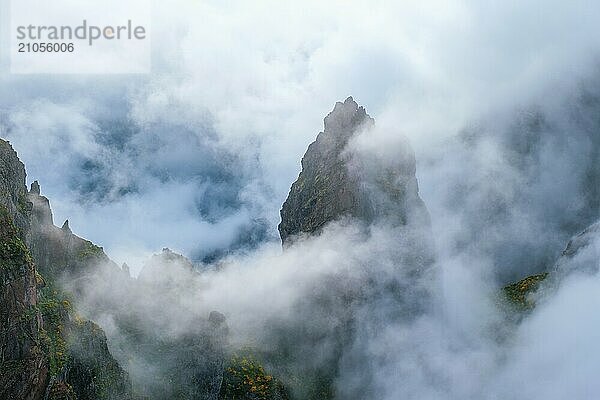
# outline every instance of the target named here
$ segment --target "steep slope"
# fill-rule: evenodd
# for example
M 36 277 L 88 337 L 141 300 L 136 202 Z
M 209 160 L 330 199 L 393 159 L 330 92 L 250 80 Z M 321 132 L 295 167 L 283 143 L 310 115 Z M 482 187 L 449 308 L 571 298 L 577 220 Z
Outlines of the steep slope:
M 96 335 L 98 345 L 86 348 L 85 352 L 76 350 L 82 343 L 86 322 L 76 319 L 68 297 L 55 283 L 54 272 L 65 259 L 56 259 L 53 252 L 63 250 L 58 244 L 53 247 L 41 246 L 32 255 L 26 244 L 42 244 L 44 240 L 39 234 L 41 227 L 53 224 L 49 208 L 35 209 L 36 205 L 29 201 L 25 184 L 25 168 L 8 142 L 0 140 L 0 260 L 3 284 L 0 290 L 0 336 L 1 340 L 0 379 L 0 398 L 15 399 L 117 399 L 128 395 L 128 381 L 126 373 L 119 367 L 110 354 L 103 334 Z M 95 360 L 84 368 L 77 368 L 84 362 L 84 358 Z M 96 377 L 110 375 L 112 379 L 100 383 Z M 36 264 L 45 266 L 43 275 L 38 273 Z M 31 189 L 39 194 L 39 186 L 36 182 Z M 81 382 L 92 381 L 91 387 Z M 65 242 L 72 242 L 70 237 Z
M 519 311 L 531 311 L 535 306 L 535 298 L 539 297 L 538 290 L 547 295 L 551 295 L 566 277 L 575 273 L 593 275 L 600 270 L 600 222 L 596 222 L 570 239 L 561 255 L 551 268 L 547 272 L 526 277 L 518 282 L 508 285 L 503 288 L 509 302 Z
M 72 281 L 76 278 L 83 279 L 100 272 L 104 272 L 121 276 L 119 267 L 109 259 L 101 247 L 95 245 L 91 242 L 76 235 L 71 231 L 68 220 L 65 221 L 61 228 L 55 226 L 49 200 L 41 194 L 39 182 L 35 181 L 31 184 L 31 188 L 26 197 L 33 205 L 31 215 L 31 228 L 27 236 L 27 242 L 38 269 L 47 279 L 58 280 L 64 278 Z
M 0 398 L 29 399 L 39 399 L 43 397 L 49 377 L 49 360 L 41 345 L 43 326 L 42 316 L 38 308 L 37 284 L 42 282 L 37 275 L 31 256 L 25 244 L 25 235 L 29 228 L 28 217 L 31 207 L 26 198 L 24 167 L 8 142 L 0 140 L 0 274 L 3 282 L 0 288 Z
M 109 259 L 101 248 L 73 234 L 67 220 L 60 229 L 53 224 L 53 218 L 48 199 L 42 195 L 39 183 L 34 181 L 27 196 L 32 204 L 32 227 L 28 239 L 40 270 L 49 284 L 70 297 L 95 319 L 101 319 L 109 315 L 114 325 L 109 335 L 115 356 L 123 365 L 133 366 L 132 378 L 136 394 L 150 399 L 193 398 L 217 399 L 223 375 L 224 345 L 227 338 L 227 328 L 223 318 L 216 312 L 208 316 L 199 316 L 181 306 L 180 301 L 182 294 L 191 289 L 191 283 L 197 275 L 188 259 L 167 249 L 149 260 L 136 280 L 130 276 L 125 267 L 121 269 Z M 106 398 L 117 399 L 128 394 L 128 377 L 108 353 L 105 335 L 97 325 L 82 321 L 69 326 L 71 352 L 80 356 L 67 366 L 71 372 L 67 374 L 76 392 L 86 394 L 81 398 Z M 173 332 L 185 321 L 190 327 L 182 332 Z
M 152 399 L 217 399 L 222 384 L 226 343 L 228 338 L 228 328 L 224 316 L 214 310 L 207 316 L 198 313 L 196 307 L 185 302 L 186 293 L 195 290 L 194 282 L 199 276 L 192 264 L 187 258 L 164 247 L 162 252 L 154 255 L 145 263 L 138 278 L 116 296 L 117 302 L 102 301 L 102 306 L 110 308 L 118 333 L 115 338 L 116 349 L 115 354 L 118 359 L 130 361 L 153 371 L 150 375 L 143 369 L 136 369 L 132 374 L 138 392 Z M 113 288 L 106 291 L 112 294 L 117 293 Z
M 281 239 L 284 244 L 296 235 L 304 233 L 316 234 L 328 223 L 346 216 L 370 223 L 380 218 L 399 225 L 407 224 L 410 219 L 419 216 L 425 224 L 428 220 L 428 214 L 424 204 L 418 194 L 418 188 L 415 176 L 415 161 L 413 152 L 408 148 L 396 154 L 394 167 L 382 163 L 373 165 L 365 163 L 363 158 L 356 158 L 352 150 L 347 148 L 352 139 L 364 132 L 368 135 L 369 131 L 374 125 L 374 120 L 367 114 L 365 109 L 354 101 L 352 97 L 348 97 L 344 102 L 336 102 L 334 109 L 324 118 L 324 129 L 309 146 L 302 160 L 302 169 L 297 180 L 292 184 L 289 194 L 281 209 L 281 222 L 278 227 Z
M 418 317 L 428 305 L 430 296 L 426 288 L 417 283 L 424 276 L 432 265 L 433 256 L 428 212 L 418 193 L 415 157 L 409 146 L 404 142 L 394 147 L 390 157 L 382 158 L 358 139 L 368 139 L 375 128 L 373 119 L 350 97 L 343 102 L 338 102 L 324 120 L 324 129 L 309 146 L 302 160 L 302 169 L 281 209 L 280 237 L 286 250 L 295 244 L 297 237 L 310 236 L 318 242 L 326 225 L 341 220 L 341 231 L 349 225 L 362 227 L 359 241 L 373 240 L 373 234 L 382 233 L 395 245 L 379 247 L 377 257 L 364 259 L 354 264 L 354 269 L 361 273 L 334 272 L 321 278 L 292 309 L 293 315 L 303 315 L 311 320 L 273 321 L 265 335 L 263 356 L 276 371 L 286 371 L 284 381 L 291 389 L 293 398 L 321 400 L 336 398 L 355 399 L 366 398 L 370 382 L 365 378 L 353 388 L 338 388 L 335 382 L 345 370 L 347 361 L 369 358 L 353 346 L 365 325 L 372 326 L 394 323 L 401 324 Z M 341 266 L 349 262 L 342 257 L 338 260 Z M 375 312 L 367 311 L 372 307 L 380 308 Z
M 574 272 L 590 274 L 596 274 L 600 268 L 599 259 L 600 261 L 600 220 L 587 228 L 570 240 L 558 261 L 552 273 L 561 279 Z
M 0 293 L 0 344 L 2 358 L 0 362 L 0 398 L 43 400 L 101 400 L 196 398 L 218 399 L 223 379 L 227 327 L 224 317 L 215 311 L 206 316 L 197 315 L 178 304 L 182 291 L 190 290 L 190 283 L 197 275 L 190 260 L 167 249 L 147 263 L 139 279 L 135 279 L 109 259 L 102 248 L 74 234 L 66 220 L 60 228 L 55 226 L 49 200 L 42 193 L 39 183 L 34 180 L 28 192 L 25 186 L 25 168 L 8 142 L 0 141 L 0 255 L 3 283 Z M 83 318 L 77 309 L 96 318 L 111 314 L 118 336 L 112 338 L 118 360 L 131 367 L 131 361 L 141 361 L 135 394 L 129 377 L 109 351 L 107 337 L 100 326 Z M 190 326 L 177 333 L 178 324 L 185 321 Z M 153 367 L 150 374 L 143 367 Z
M 48 358 L 40 344 L 42 336 L 42 317 L 37 307 L 36 272 L 30 255 L 9 213 L 4 206 L 0 206 L 0 274 L 2 281 L 0 288 L 0 398 L 9 399 L 43 399 L 49 375 L 49 365 Z
M 4 207 L 20 235 L 26 234 L 30 225 L 29 217 L 30 219 L 31 206 L 27 200 L 27 193 L 25 185 L 25 167 L 10 144 L 6 141 L 0 139 L 0 202 Z

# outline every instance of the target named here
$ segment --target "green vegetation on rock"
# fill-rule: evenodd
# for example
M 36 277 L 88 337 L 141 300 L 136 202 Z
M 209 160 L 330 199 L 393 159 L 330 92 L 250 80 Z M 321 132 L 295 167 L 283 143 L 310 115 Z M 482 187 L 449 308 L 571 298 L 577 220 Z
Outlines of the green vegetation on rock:
M 0 267 L 7 272 L 26 266 L 31 266 L 33 262 L 32 258 L 25 244 L 18 234 L 17 229 L 14 225 L 12 219 L 4 207 L 0 207 L 0 224 L 2 224 L 3 228 L 0 232 L 0 261 Z
M 89 241 L 85 241 L 85 243 L 79 251 L 77 257 L 79 261 L 84 261 L 91 258 L 101 258 L 104 254 L 102 247 L 97 246 L 93 244 L 93 243 Z
M 272 375 L 266 372 L 264 368 L 253 355 L 247 354 L 240 355 L 234 354 L 226 365 L 223 378 L 220 395 L 220 400 L 285 400 L 289 399 L 286 389 L 280 381 Z
M 65 340 L 65 323 L 71 310 L 70 302 L 64 294 L 49 286 L 44 288 L 40 292 L 40 297 L 38 303 L 38 308 L 42 315 L 44 321 L 44 325 L 40 332 L 41 344 L 48 358 L 50 367 L 50 372 L 51 376 L 57 376 L 62 370 L 68 360 L 68 351 L 67 344 Z
M 48 396 L 48 400 L 77 400 L 77 397 L 73 390 L 72 386 L 67 383 L 63 381 L 55 381 L 50 385 Z
M 104 331 L 95 323 L 75 316 L 71 328 L 71 332 L 68 339 L 70 356 L 69 365 L 71 376 L 68 383 L 72 385 L 79 399 L 115 400 L 132 398 L 128 375 L 120 367 L 109 352 Z
M 515 283 L 508 285 L 503 288 L 504 295 L 508 298 L 509 303 L 521 311 L 527 311 L 534 308 L 535 304 L 529 297 L 538 287 L 540 283 L 548 277 L 548 273 L 540 273 L 542 274 L 533 275 L 525 278 Z
M 41 318 L 36 302 L 36 282 L 35 268 L 30 254 L 23 240 L 24 236 L 15 225 L 13 217 L 4 205 L 0 205 L 0 279 L 2 283 L 0 287 L 0 350 L 0 398 L 39 398 L 45 390 L 44 383 L 47 377 L 47 362 L 39 343 L 40 339 L 39 334 Z

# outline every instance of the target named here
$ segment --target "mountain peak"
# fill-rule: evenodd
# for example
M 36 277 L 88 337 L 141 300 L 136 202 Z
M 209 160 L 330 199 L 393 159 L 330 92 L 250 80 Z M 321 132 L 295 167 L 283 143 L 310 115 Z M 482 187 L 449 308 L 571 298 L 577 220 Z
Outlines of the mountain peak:
M 302 160 L 302 169 L 297 180 L 293 183 L 288 196 L 281 210 L 281 222 L 278 227 L 284 245 L 289 238 L 301 234 L 318 234 L 327 223 L 348 216 L 367 223 L 385 215 L 390 215 L 389 221 L 404 225 L 412 218 L 407 214 L 428 215 L 425 206 L 419 197 L 415 174 L 415 165 L 414 156 L 406 158 L 406 162 L 392 167 L 400 171 L 387 171 L 389 166 L 368 166 L 353 157 L 360 157 L 347 149 L 350 139 L 374 126 L 374 119 L 369 116 L 364 107 L 358 105 L 351 96 L 343 102 L 337 102 L 332 111 L 324 118 L 324 129 L 309 146 Z M 409 146 L 403 146 L 407 148 L 398 149 L 398 157 L 413 153 Z
M 184 281 L 189 277 L 189 274 L 193 274 L 195 270 L 192 262 L 188 258 L 165 247 L 160 253 L 152 255 L 148 261 L 143 266 L 138 277 L 140 281 L 159 283 L 174 279 Z
M 366 112 L 365 108 L 361 106 L 350 96 L 343 102 L 336 102 L 334 108 L 324 119 L 324 133 L 337 136 L 341 134 L 346 139 L 352 135 L 361 125 L 366 124 L 372 125 L 374 121 Z
M 31 184 L 29 193 L 34 194 L 40 195 L 41 193 L 41 189 L 38 181 L 36 180 L 31 183 Z
M 70 220 L 66 219 L 63 224 L 61 228 L 64 231 L 70 233 L 72 232 L 69 225 L 69 221 Z

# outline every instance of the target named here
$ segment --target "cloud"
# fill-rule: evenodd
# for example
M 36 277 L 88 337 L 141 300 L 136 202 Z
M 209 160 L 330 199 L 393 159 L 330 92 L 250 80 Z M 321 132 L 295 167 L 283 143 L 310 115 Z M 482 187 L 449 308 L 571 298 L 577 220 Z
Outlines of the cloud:
M 8 115 L 23 113 L 67 124 L 68 113 L 87 121 L 88 127 L 70 127 L 67 132 L 81 132 L 79 145 L 89 146 L 88 150 L 69 143 L 57 151 L 68 158 L 89 158 L 82 177 L 71 164 L 55 163 L 52 169 L 36 167 L 36 160 L 53 157 L 58 152 L 39 145 L 33 153 L 29 130 L 19 129 L 6 133 L 17 146 L 33 177 L 40 180 L 52 198 L 61 219 L 70 215 L 80 233 L 106 246 L 109 252 L 119 244 L 84 215 L 104 206 L 93 198 L 108 196 L 114 201 L 148 182 L 155 186 L 170 181 L 186 183 L 198 176 L 198 194 L 207 193 L 198 213 L 190 212 L 188 218 L 214 222 L 215 215 L 207 216 L 205 208 L 213 209 L 215 203 L 225 203 L 225 210 L 215 210 L 224 219 L 229 212 L 249 216 L 239 230 L 262 219 L 268 225 L 266 237 L 276 237 L 277 211 L 298 171 L 301 153 L 322 127 L 321 119 L 335 102 L 352 93 L 375 117 L 384 130 L 408 136 L 423 161 L 432 147 L 482 115 L 505 115 L 509 107 L 541 98 L 549 86 L 566 86 L 589 73 L 597 46 L 596 7 L 581 1 L 566 7 L 558 3 L 498 4 L 491 2 L 476 4 L 431 1 L 399 4 L 375 3 L 309 2 L 301 6 L 268 2 L 253 4 L 179 1 L 172 5 L 154 4 L 153 35 L 153 72 L 150 76 L 96 77 L 77 76 L 21 77 L 2 74 L 2 107 Z M 190 231 L 182 248 L 195 254 L 210 253 Z M 36 135 L 57 144 L 66 134 L 49 126 Z M 82 197 L 87 201 L 79 213 L 60 209 L 61 202 L 77 209 Z M 59 182 L 58 175 L 74 178 L 70 186 Z M 156 223 L 153 230 L 165 230 L 165 224 Z M 424 164 L 418 173 L 428 179 Z M 266 230 L 260 222 L 256 232 Z M 172 190 L 168 183 L 162 190 Z
M 351 95 L 376 119 L 376 130 L 356 143 L 369 155 L 394 160 L 407 138 L 415 150 L 420 191 L 431 215 L 439 273 L 425 285 L 432 294 L 433 309 L 410 321 L 386 321 L 390 297 L 376 298 L 358 311 L 359 328 L 337 376 L 340 390 L 358 390 L 356 382 L 369 382 L 365 390 L 379 398 L 584 398 L 596 388 L 586 383 L 596 364 L 582 349 L 593 349 L 595 277 L 572 281 L 518 327 L 512 339 L 493 299 L 499 285 L 551 267 L 569 238 L 599 217 L 598 116 L 600 92 L 597 76 L 600 7 L 590 2 L 442 2 L 260 2 L 177 2 L 155 4 L 153 27 L 153 74 L 140 77 L 33 76 L 26 78 L 7 75 L 5 54 L 0 75 L 0 128 L 27 165 L 29 179 L 40 179 L 44 193 L 51 199 L 57 222 L 68 217 L 75 232 L 104 246 L 114 259 L 131 262 L 137 272 L 148 254 L 166 245 L 202 261 L 222 259 L 223 268 L 207 273 L 191 296 L 179 298 L 183 310 L 223 310 L 239 343 L 263 333 L 266 322 L 277 317 L 289 323 L 331 323 L 320 314 L 291 314 L 313 288 L 330 274 L 343 274 L 362 284 L 364 266 L 392 274 L 397 236 L 385 230 L 365 241 L 350 227 L 335 227 L 319 240 L 309 240 L 282 254 L 276 237 L 278 211 L 300 167 L 300 157 L 322 127 L 322 118 L 336 101 Z M 584 333 L 580 347 L 569 325 Z M 370 367 L 356 369 L 359 360 Z

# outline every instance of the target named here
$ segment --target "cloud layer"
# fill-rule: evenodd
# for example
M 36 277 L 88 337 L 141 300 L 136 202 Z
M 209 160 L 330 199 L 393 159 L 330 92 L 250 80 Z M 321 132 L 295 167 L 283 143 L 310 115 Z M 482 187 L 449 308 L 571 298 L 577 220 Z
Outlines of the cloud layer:
M 600 87 L 597 76 L 600 7 L 590 2 L 411 2 L 305 2 L 295 5 L 282 2 L 196 2 L 155 3 L 153 26 L 153 73 L 147 76 L 100 77 L 72 76 L 13 77 L 7 73 L 7 54 L 2 54 L 0 80 L 0 136 L 10 139 L 27 167 L 29 180 L 40 179 L 43 193 L 51 199 L 57 223 L 68 217 L 75 232 L 104 246 L 112 258 L 130 263 L 136 273 L 149 253 L 168 246 L 207 263 L 221 258 L 220 269 L 203 275 L 187 296 L 177 298 L 181 310 L 204 314 L 215 308 L 225 313 L 237 343 L 260 339 L 272 319 L 326 330 L 340 321 L 318 313 L 293 315 L 291 311 L 308 311 L 302 300 L 333 275 L 361 288 L 370 269 L 385 282 L 403 277 L 397 251 L 406 250 L 395 233 L 378 227 L 365 239 L 351 226 L 335 226 L 323 236 L 281 253 L 276 233 L 279 209 L 299 169 L 302 152 L 322 128 L 322 119 L 336 101 L 351 95 L 376 119 L 376 129 L 356 144 L 368 153 L 393 161 L 407 138 L 415 149 L 420 190 L 430 212 L 437 259 L 434 276 L 405 282 L 425 289 L 432 297 L 431 308 L 412 319 L 387 319 L 396 305 L 384 295 L 358 307 L 356 335 L 340 363 L 336 383 L 344 398 L 487 399 L 589 398 L 598 392 L 592 374 L 596 372 L 597 275 L 572 277 L 517 327 L 507 326 L 495 298 L 499 285 L 551 267 L 570 238 L 599 217 Z M 96 314 L 116 341 L 118 330 L 111 331 L 110 316 Z M 325 336 L 322 350 L 326 354 L 331 336 Z
M 255 4 L 182 1 L 172 5 L 154 4 L 153 37 L 153 72 L 150 76 L 96 77 L 77 76 L 19 77 L 2 72 L 2 133 L 13 141 L 27 165 L 30 179 L 39 179 L 53 202 L 58 221 L 68 217 L 78 232 L 104 245 L 119 262 L 125 259 L 123 248 L 137 247 L 142 254 L 166 244 L 201 259 L 236 244 L 275 236 L 278 209 L 299 167 L 299 159 L 306 146 L 322 127 L 321 119 L 336 101 L 353 94 L 391 135 L 403 134 L 411 139 L 421 163 L 432 147 L 483 115 L 503 119 L 512 107 L 557 94 L 591 72 L 598 39 L 595 17 L 598 8 L 584 1 L 569 5 L 541 2 L 522 4 L 420 2 L 395 4 L 340 3 L 291 5 L 268 2 Z M 180 227 L 177 235 L 170 234 L 173 224 Z M 429 179 L 423 164 L 418 173 Z M 436 184 L 423 181 L 425 189 Z M 115 225 L 122 234 L 114 236 Z

